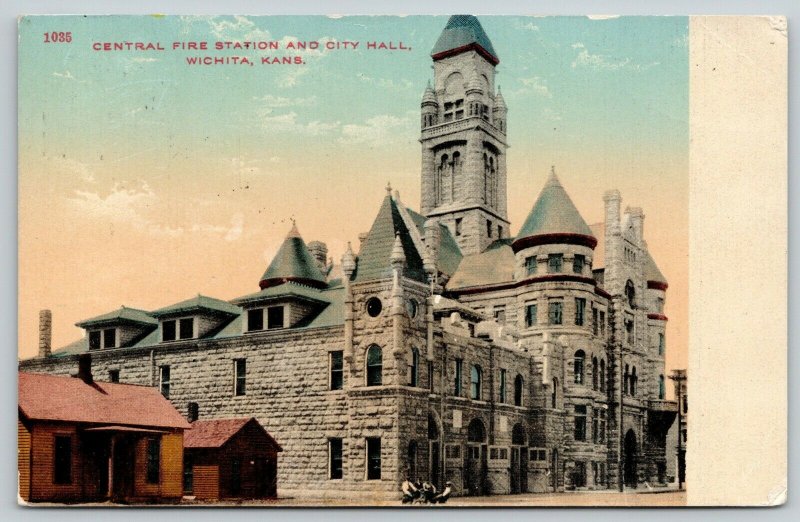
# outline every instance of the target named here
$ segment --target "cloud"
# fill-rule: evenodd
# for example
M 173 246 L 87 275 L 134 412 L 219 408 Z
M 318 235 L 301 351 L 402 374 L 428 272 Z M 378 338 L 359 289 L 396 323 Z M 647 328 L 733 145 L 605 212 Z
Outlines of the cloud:
M 86 183 L 94 183 L 96 180 L 95 174 L 88 164 L 81 162 L 77 160 L 61 156 L 48 156 L 47 161 L 52 164 L 51 169 L 59 174 L 70 174 L 77 177 L 82 181 Z
M 572 68 L 584 67 L 596 70 L 618 70 L 624 68 L 636 70 L 646 70 L 652 67 L 660 64 L 660 62 L 652 62 L 648 64 L 640 64 L 633 62 L 630 58 L 616 59 L 608 55 L 590 53 L 583 43 L 577 42 L 570 45 L 574 49 L 579 50 L 579 54 L 571 64 Z
M 540 30 L 539 26 L 536 25 L 531 22 L 528 22 L 523 24 L 519 24 L 520 29 L 521 29 L 534 32 L 539 32 Z
M 282 88 L 290 88 L 295 87 L 298 83 L 300 78 L 308 74 L 310 70 L 307 65 L 303 66 L 296 66 L 286 69 L 284 74 L 276 78 L 276 84 Z
M 523 78 L 519 81 L 526 87 L 516 92 L 519 94 L 526 92 L 532 92 L 540 96 L 548 98 L 552 98 L 552 93 L 550 92 L 548 87 L 538 75 L 531 78 Z
M 61 78 L 67 80 L 74 81 L 78 83 L 86 83 L 85 81 L 81 80 L 79 80 L 75 77 L 72 74 L 69 70 L 65 70 L 63 73 L 61 72 L 54 71 L 52 75 L 56 77 Z
M 405 117 L 401 118 L 391 115 L 379 115 L 366 120 L 364 124 L 348 124 L 342 126 L 339 142 L 345 144 L 359 144 L 384 145 L 389 143 L 396 138 L 398 132 L 411 132 L 411 125 L 415 120 L 408 113 Z
M 340 127 L 340 122 L 327 123 L 314 120 L 308 123 L 299 122 L 297 116 L 297 112 L 293 112 L 273 115 L 270 109 L 267 109 L 266 114 L 261 119 L 261 123 L 263 128 L 270 131 L 298 134 L 309 136 L 317 136 L 334 131 Z
M 414 83 L 407 79 L 402 79 L 399 83 L 391 79 L 370 77 L 363 73 L 358 73 L 357 76 L 361 81 L 387 90 L 398 91 L 403 91 L 411 89 L 415 87 Z
M 130 61 L 137 63 L 149 63 L 161 61 L 157 58 L 151 57 L 133 57 Z
M 268 41 L 272 37 L 268 31 L 258 28 L 255 23 L 245 16 L 234 16 L 232 20 L 229 18 L 212 17 L 208 19 L 211 33 L 219 40 L 224 41 L 233 41 L 237 42 L 246 41 Z
M 303 107 L 312 106 L 317 103 L 317 97 L 312 95 L 312 96 L 304 98 L 292 98 L 276 96 L 269 94 L 262 97 L 254 97 L 255 100 L 263 102 L 265 107 L 273 108 L 294 107 Z
M 244 228 L 244 215 L 240 212 L 234 214 L 231 218 L 230 226 L 227 231 L 224 237 L 224 240 L 229 241 L 234 241 L 238 239 L 242 236 Z

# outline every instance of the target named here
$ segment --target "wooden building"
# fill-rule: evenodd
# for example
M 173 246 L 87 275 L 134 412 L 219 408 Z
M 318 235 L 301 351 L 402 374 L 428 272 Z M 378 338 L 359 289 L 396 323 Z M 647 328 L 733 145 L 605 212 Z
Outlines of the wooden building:
M 235 419 L 201 420 L 192 423 L 192 428 L 186 432 L 184 443 L 184 487 L 185 493 L 199 500 L 214 500 L 230 498 L 274 498 L 277 493 L 277 460 L 282 448 L 255 418 L 239 418 Z
M 81 358 L 78 378 L 18 372 L 18 449 L 19 493 L 22 500 L 34 502 L 86 502 L 112 500 L 119 502 L 160 502 L 179 501 L 182 495 L 183 431 L 191 426 L 154 387 L 92 381 L 90 358 Z

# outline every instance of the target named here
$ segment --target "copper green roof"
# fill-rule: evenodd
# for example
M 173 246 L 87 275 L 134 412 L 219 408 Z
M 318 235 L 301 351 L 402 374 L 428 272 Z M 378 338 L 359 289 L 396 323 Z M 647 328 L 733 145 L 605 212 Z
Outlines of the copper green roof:
M 594 248 L 597 242 L 589 228 L 555 174 L 553 170 L 515 240 L 513 246 L 515 251 L 537 244 L 550 243 L 580 243 Z
M 203 312 L 217 314 L 237 315 L 241 313 L 241 309 L 225 301 L 200 295 L 199 294 L 195 297 L 154 311 L 150 314 L 155 317 L 162 317 L 187 313 Z
M 83 328 L 89 328 L 95 326 L 109 325 L 121 323 L 132 323 L 144 325 L 157 325 L 158 321 L 147 312 L 142 310 L 122 306 L 122 307 L 114 311 L 76 323 L 76 326 Z
M 403 276 L 420 281 L 425 281 L 422 258 L 416 248 L 410 235 L 408 227 L 401 215 L 396 202 L 388 193 L 367 236 L 362 245 L 358 258 L 354 281 L 363 281 L 388 278 L 392 276 L 392 271 L 390 260 L 395 240 L 395 236 L 399 236 L 406 259 L 403 271 Z
M 463 257 L 459 246 L 446 225 L 439 223 L 439 235 L 438 258 L 436 262 L 438 270 L 446 275 L 451 276 L 455 273 Z M 408 208 L 406 209 L 420 233 L 424 238 L 424 226 L 427 219 L 422 215 Z
M 506 283 L 513 281 L 515 262 L 515 257 L 511 247 L 509 239 L 495 241 L 486 250 L 480 253 L 466 256 L 462 259 L 456 271 L 446 285 L 447 291 L 453 291 L 461 289 Z
M 649 252 L 645 248 L 645 258 L 644 273 L 646 281 L 651 281 L 659 283 L 666 285 L 667 281 L 665 277 L 659 269 L 654 260 Z
M 267 288 L 255 293 L 236 298 L 232 302 L 243 305 L 284 298 L 296 298 L 313 301 L 321 303 L 326 303 L 329 301 L 324 297 L 325 293 L 321 290 L 290 281 L 281 285 Z
M 282 284 L 288 281 L 294 281 L 314 287 L 321 288 L 326 286 L 325 278 L 319 270 L 313 257 L 308 250 L 295 225 L 293 226 L 280 248 L 262 277 L 260 283 L 261 289 Z
M 435 60 L 460 53 L 472 49 L 476 50 L 492 63 L 496 65 L 500 61 L 489 38 L 486 34 L 477 18 L 471 15 L 452 15 L 432 50 L 431 55 Z

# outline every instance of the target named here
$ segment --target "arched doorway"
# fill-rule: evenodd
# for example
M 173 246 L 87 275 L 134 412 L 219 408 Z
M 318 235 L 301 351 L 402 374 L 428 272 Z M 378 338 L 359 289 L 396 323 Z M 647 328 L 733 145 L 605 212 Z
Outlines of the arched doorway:
M 624 443 L 624 482 L 627 487 L 636 488 L 638 483 L 637 470 L 637 460 L 638 446 L 636 436 L 633 430 L 631 429 L 626 432 Z
M 429 475 L 428 480 L 438 487 L 442 485 L 441 476 L 441 452 L 440 433 L 438 424 L 434 415 L 429 413 L 428 418 L 428 430 L 429 458 L 428 467 Z
M 487 456 L 486 431 L 484 423 L 480 419 L 474 418 L 468 426 L 468 440 L 464 482 L 466 492 L 470 495 L 480 495 L 487 494 Z
M 512 442 L 510 468 L 510 489 L 512 494 L 519 493 L 527 492 L 527 477 L 528 473 L 527 466 L 528 457 L 527 446 L 527 438 L 524 426 L 520 423 L 513 425 L 512 432 Z

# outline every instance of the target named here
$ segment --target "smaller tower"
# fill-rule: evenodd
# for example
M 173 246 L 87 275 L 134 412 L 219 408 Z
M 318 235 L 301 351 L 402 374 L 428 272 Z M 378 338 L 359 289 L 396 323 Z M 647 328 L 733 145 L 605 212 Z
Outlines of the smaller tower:
M 423 95 L 421 106 L 421 128 L 424 129 L 434 126 L 438 123 L 438 103 L 434 92 L 429 81 Z

